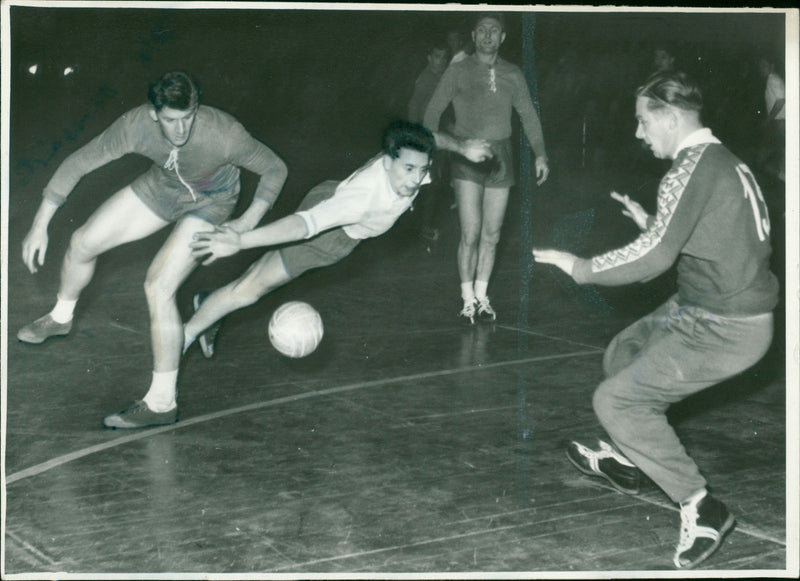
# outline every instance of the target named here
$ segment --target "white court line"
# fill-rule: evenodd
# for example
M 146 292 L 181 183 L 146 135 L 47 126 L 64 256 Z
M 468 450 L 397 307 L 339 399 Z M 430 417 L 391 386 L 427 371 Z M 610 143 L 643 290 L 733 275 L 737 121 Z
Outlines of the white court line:
M 300 563 L 295 563 L 277 568 L 273 571 L 289 570 L 298 568 L 302 569 L 323 563 L 363 557 L 387 552 L 400 551 L 405 549 L 446 542 L 473 537 L 524 528 L 573 518 L 574 514 L 567 514 L 539 521 L 481 529 L 465 533 L 450 535 L 399 545 L 392 546 L 316 559 Z M 772 542 L 785 547 L 785 543 L 768 537 L 744 530 L 737 526 L 732 532 L 739 532 Z M 629 506 L 623 506 L 595 510 L 583 513 L 582 516 L 588 516 L 624 510 Z M 555 534 L 555 531 L 527 537 L 529 539 Z M 674 509 L 665 505 L 637 497 L 638 500 L 645 500 L 660 507 Z M 526 509 L 520 512 L 539 509 Z M 562 529 L 557 533 L 564 533 Z
M 140 431 L 116 439 L 67 454 L 9 475 L 6 481 L 7 486 L 19 481 L 45 472 L 86 456 L 152 436 L 232 415 L 312 398 L 405 382 L 409 381 L 457 374 L 542 361 L 601 354 L 602 349 L 594 347 L 592 350 L 537 357 L 423 373 L 358 383 L 322 390 L 307 392 L 232 408 L 180 421 L 174 424 Z M 418 542 L 407 545 L 386 548 L 368 552 L 312 561 L 299 566 L 381 552 L 406 548 L 472 536 L 490 531 L 477 531 L 470 533 Z M 737 524 L 733 532 L 737 532 L 785 547 L 785 542 Z M 640 496 L 634 498 L 668 510 L 677 511 L 675 507 Z M 515 525 L 491 531 L 511 529 L 529 525 Z M 297 566 L 293 565 L 284 568 Z
M 410 381 L 457 374 L 501 367 L 525 364 L 535 362 L 599 354 L 600 350 L 593 350 L 527 358 L 495 363 L 463 367 L 447 370 L 442 370 L 358 383 L 321 390 L 302 393 L 266 401 L 259 402 L 190 418 L 173 424 L 140 431 L 60 456 L 9 475 L 5 484 L 10 485 L 23 479 L 40 474 L 86 456 L 159 434 L 232 415 L 311 398 Z
M 16 542 L 23 550 L 28 552 L 28 556 L 33 558 L 33 560 L 38 561 L 36 565 L 43 565 L 50 567 L 54 567 L 58 566 L 58 562 L 54 560 L 31 544 L 21 538 L 12 531 L 6 531 L 7 536 L 14 542 Z
M 540 521 L 501 526 L 474 531 L 418 541 L 416 542 L 351 553 L 316 559 L 275 568 L 274 571 L 280 571 L 299 567 L 304 568 L 322 563 L 362 557 L 372 555 L 445 542 L 518 529 L 566 519 L 575 516 L 570 514 Z M 598 514 L 620 510 L 625 507 L 614 507 L 583 513 L 583 516 Z M 557 532 L 548 532 L 542 534 L 525 537 L 529 539 L 554 534 Z M 556 531 L 559 533 L 564 531 Z
M 503 329 L 517 332 L 557 341 L 563 342 L 579 346 L 594 348 L 602 351 L 606 350 L 603 347 L 579 342 L 564 338 L 531 331 L 526 329 L 521 329 L 517 327 L 506 325 L 499 325 L 498 323 L 497 328 Z

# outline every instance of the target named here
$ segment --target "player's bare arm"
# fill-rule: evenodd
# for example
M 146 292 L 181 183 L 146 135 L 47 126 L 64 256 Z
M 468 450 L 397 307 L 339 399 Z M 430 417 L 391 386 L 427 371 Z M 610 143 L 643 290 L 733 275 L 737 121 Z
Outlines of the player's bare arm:
M 251 204 L 242 215 L 225 223 L 224 225 L 239 233 L 250 231 L 256 226 L 271 207 L 270 202 L 262 198 L 254 197 Z
M 298 216 L 293 214 L 274 222 L 256 229 L 241 233 L 226 225 L 220 226 L 212 232 L 199 233 L 194 236 L 194 240 L 190 245 L 192 249 L 192 255 L 206 265 L 210 264 L 219 258 L 228 257 L 244 249 L 271 246 L 302 240 L 307 236 L 308 230 L 304 220 Z

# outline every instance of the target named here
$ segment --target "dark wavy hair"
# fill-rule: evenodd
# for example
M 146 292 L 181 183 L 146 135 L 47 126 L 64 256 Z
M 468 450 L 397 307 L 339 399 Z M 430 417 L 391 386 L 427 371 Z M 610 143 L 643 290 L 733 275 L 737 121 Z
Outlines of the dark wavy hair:
M 506 31 L 506 20 L 505 15 L 501 12 L 480 12 L 476 14 L 476 15 L 472 22 L 473 22 L 472 30 L 475 30 L 480 22 L 484 19 L 488 18 L 493 19 L 499 22 L 501 26 L 502 31 Z
M 399 158 L 401 148 L 412 149 L 429 155 L 435 150 L 435 142 L 434 137 L 431 131 L 420 124 L 402 120 L 392 121 L 385 129 L 382 138 L 382 152 L 394 159 Z
M 187 73 L 180 71 L 173 71 L 165 74 L 149 86 L 148 99 L 157 112 L 166 107 L 177 110 L 184 111 L 196 108 L 199 104 L 201 92 L 197 84 Z
M 644 84 L 636 90 L 636 96 L 649 98 L 648 109 L 653 110 L 662 109 L 668 106 L 673 106 L 681 110 L 697 112 L 699 114 L 703 106 L 703 96 L 697 84 L 684 72 L 671 70 L 656 73 L 647 79 Z

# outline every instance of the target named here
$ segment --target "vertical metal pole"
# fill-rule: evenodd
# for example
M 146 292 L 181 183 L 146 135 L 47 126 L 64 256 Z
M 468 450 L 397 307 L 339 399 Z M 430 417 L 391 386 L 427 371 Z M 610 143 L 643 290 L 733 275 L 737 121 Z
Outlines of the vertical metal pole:
M 532 199 L 535 187 L 535 179 L 532 149 L 523 131 L 520 131 L 520 254 L 520 272 L 518 325 L 518 352 L 527 354 L 529 338 L 526 331 L 529 325 L 530 282 L 532 277 L 533 263 L 531 252 L 533 242 L 533 230 Z M 535 424 L 527 412 L 527 375 L 523 369 L 516 378 L 518 383 L 516 404 L 518 451 L 518 457 L 516 474 L 517 478 L 518 493 L 527 497 L 529 493 L 528 478 L 531 468 L 528 454 L 530 443 L 534 438 Z M 534 42 L 535 20 L 535 12 L 522 12 L 522 67 L 534 105 L 541 119 L 536 76 Z
M 529 288 L 532 274 L 533 262 L 531 254 L 533 222 L 532 211 L 532 200 L 534 189 L 533 155 L 531 147 L 523 131 L 520 131 L 520 236 L 520 256 L 521 272 L 518 323 L 519 328 L 524 330 L 528 328 L 529 301 Z M 535 13 L 531 11 L 522 12 L 522 69 L 528 85 L 535 108 L 541 119 L 536 76 L 534 40 L 535 26 Z

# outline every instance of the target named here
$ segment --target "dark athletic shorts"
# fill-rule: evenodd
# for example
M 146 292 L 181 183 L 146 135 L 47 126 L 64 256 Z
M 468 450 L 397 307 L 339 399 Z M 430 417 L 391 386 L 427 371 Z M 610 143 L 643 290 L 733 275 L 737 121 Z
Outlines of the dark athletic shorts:
M 238 200 L 239 188 L 232 192 L 226 192 L 218 194 L 207 194 L 195 193 L 197 200 L 193 200 L 189 191 L 185 189 L 181 192 L 173 192 L 169 194 L 151 195 L 147 189 L 137 190 L 134 183 L 133 189 L 138 198 L 148 206 L 159 217 L 169 222 L 174 222 L 186 215 L 193 215 L 215 225 L 221 224 L 228 220 L 234 211 Z
M 451 179 L 468 181 L 482 185 L 488 188 L 509 188 L 516 183 L 512 149 L 510 139 L 506 139 L 492 142 L 491 146 L 495 156 L 491 159 L 480 163 L 474 163 L 459 155 L 452 155 L 451 160 Z
M 308 270 L 335 264 L 351 253 L 362 240 L 350 238 L 340 226 L 321 233 L 310 239 L 286 246 L 278 251 L 282 259 L 285 270 L 291 277 L 296 278 Z M 334 194 L 339 182 L 335 181 L 326 181 L 314 187 L 308 192 L 296 211 L 306 210 L 329 198 Z

